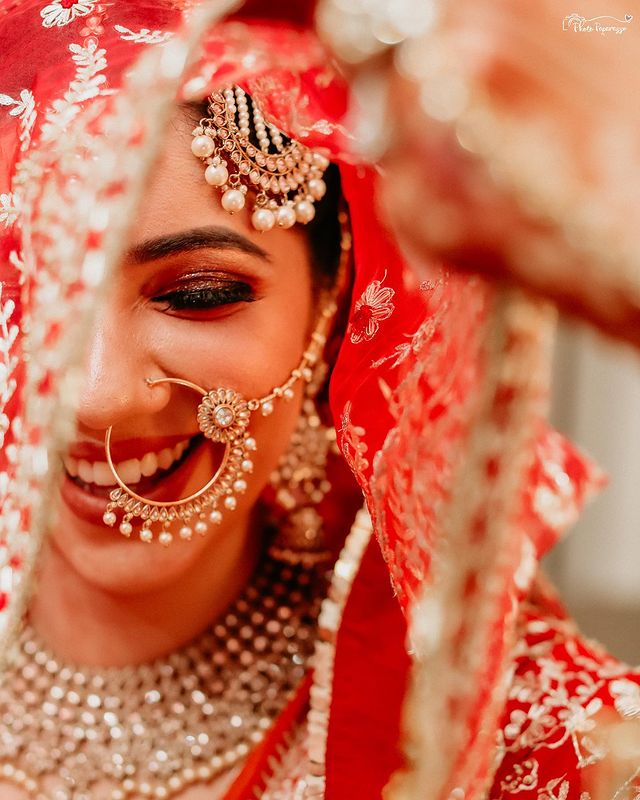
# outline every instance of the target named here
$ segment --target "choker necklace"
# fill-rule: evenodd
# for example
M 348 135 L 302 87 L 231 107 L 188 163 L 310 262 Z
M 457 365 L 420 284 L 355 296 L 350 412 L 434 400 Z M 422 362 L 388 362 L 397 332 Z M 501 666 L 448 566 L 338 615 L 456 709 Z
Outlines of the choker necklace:
M 136 797 L 170 798 L 190 784 L 209 782 L 241 760 L 260 741 L 301 682 L 313 651 L 317 616 L 327 583 L 323 569 L 287 565 L 265 558 L 254 579 L 227 612 L 196 640 L 162 659 L 147 664 L 121 668 L 78 668 L 62 663 L 39 643 L 33 631 L 26 625 L 0 686 L 0 778 L 19 785 L 36 800 L 123 800 Z

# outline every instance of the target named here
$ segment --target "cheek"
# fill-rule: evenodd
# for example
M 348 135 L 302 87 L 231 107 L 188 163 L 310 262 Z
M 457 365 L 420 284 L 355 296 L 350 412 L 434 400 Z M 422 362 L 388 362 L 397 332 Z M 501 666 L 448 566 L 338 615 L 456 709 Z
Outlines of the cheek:
M 299 364 L 310 334 L 311 292 L 288 300 L 271 296 L 247 305 L 225 318 L 201 323 L 175 319 L 162 314 L 150 333 L 161 345 L 156 358 L 162 371 L 190 380 L 207 389 L 228 388 L 239 392 L 247 399 L 260 399 L 287 380 L 291 373 Z M 276 398 L 273 403 L 273 413 L 263 417 L 259 409 L 251 414 L 250 432 L 258 446 L 254 459 L 254 470 L 247 482 L 248 488 L 242 503 L 245 508 L 256 500 L 264 488 L 290 440 L 299 417 L 303 387 L 302 380 L 294 384 L 295 394 L 293 399 Z M 196 405 L 179 405 L 175 400 L 166 419 L 181 430 L 194 430 Z M 202 485 L 218 466 L 220 452 L 207 447 L 196 474 L 192 476 L 193 485 Z
M 298 294 L 291 297 L 267 297 L 242 306 L 227 317 L 203 322 L 180 319 L 157 313 L 149 320 L 146 337 L 151 346 L 153 359 L 163 372 L 191 380 L 208 389 L 223 387 L 238 391 L 247 399 L 257 399 L 270 393 L 273 388 L 283 383 L 298 365 L 310 334 L 311 296 Z

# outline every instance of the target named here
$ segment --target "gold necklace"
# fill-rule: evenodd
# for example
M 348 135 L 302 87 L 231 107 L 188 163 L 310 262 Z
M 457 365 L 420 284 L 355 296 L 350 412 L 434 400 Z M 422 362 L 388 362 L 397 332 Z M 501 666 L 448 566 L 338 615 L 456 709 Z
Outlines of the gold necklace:
M 229 610 L 199 638 L 165 658 L 148 664 L 121 668 L 79 668 L 62 663 L 39 642 L 31 629 L 26 625 L 0 686 L 0 777 L 20 786 L 38 800 L 91 800 L 98 797 L 119 800 L 134 797 L 170 798 L 190 784 L 209 782 L 242 759 L 261 740 L 303 677 L 313 650 L 317 615 L 326 584 L 323 569 L 286 565 L 265 558 L 255 578 Z M 98 784 L 113 786 L 104 794 L 96 794 Z

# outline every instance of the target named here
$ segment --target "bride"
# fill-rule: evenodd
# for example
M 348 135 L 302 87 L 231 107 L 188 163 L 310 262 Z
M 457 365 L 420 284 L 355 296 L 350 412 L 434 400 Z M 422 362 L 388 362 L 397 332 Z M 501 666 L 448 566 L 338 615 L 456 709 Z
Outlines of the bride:
M 175 3 L 55 2 L 0 5 L 0 40 L 4 42 L 0 107 L 4 372 L 6 379 L 1 523 L 5 546 L 4 672 L 0 695 L 0 795 L 7 800 L 27 798 L 371 798 L 400 796 L 394 777 L 415 768 L 402 722 L 420 710 L 408 689 L 414 652 L 406 627 L 431 576 L 431 556 L 470 418 L 466 402 L 482 385 L 482 331 L 491 309 L 491 292 L 473 279 L 455 279 L 433 266 L 432 279 L 418 283 L 379 217 L 375 170 L 355 162 L 344 126 L 345 91 L 304 22 L 305 9 L 242 14 L 214 24 L 191 7 L 184 16 Z M 523 481 L 511 599 L 522 603 L 499 731 L 484 732 L 489 763 L 481 781 L 495 798 L 599 797 L 594 769 L 605 758 L 604 741 L 583 738 L 598 715 L 607 720 L 637 689 L 637 677 L 579 639 L 552 594 L 535 580 L 531 562 L 549 546 L 600 479 L 594 468 L 541 422 Z M 182 71 L 194 31 L 207 27 L 198 58 Z M 464 797 L 452 773 L 451 798 Z M 423 720 L 436 733 L 442 720 Z M 452 554 L 462 570 L 465 553 Z

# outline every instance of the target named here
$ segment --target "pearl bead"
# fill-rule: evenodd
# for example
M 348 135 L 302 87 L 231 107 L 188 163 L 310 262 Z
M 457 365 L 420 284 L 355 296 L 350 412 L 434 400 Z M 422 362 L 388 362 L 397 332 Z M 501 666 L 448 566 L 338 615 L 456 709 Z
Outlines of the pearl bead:
M 256 441 L 253 437 L 249 437 L 245 439 L 245 445 L 248 450 L 255 451 L 257 447 L 257 445 Z
M 294 398 L 295 394 L 293 390 L 289 387 L 284 390 L 283 395 L 283 396 L 286 400 L 290 400 Z
M 300 200 L 295 207 L 296 218 L 298 222 L 305 224 L 309 223 L 315 217 L 315 209 L 312 203 L 307 200 Z
M 167 531 L 163 531 L 159 536 L 159 541 L 162 545 L 166 547 L 172 542 L 173 538 L 172 534 Z
M 326 170 L 330 163 L 329 159 L 323 155 L 319 153 L 315 153 L 313 157 L 313 161 L 315 166 L 322 170 Z
M 233 487 L 234 491 L 241 494 L 246 491 L 247 487 L 247 483 L 243 479 L 239 479 L 234 482 Z
M 240 190 L 234 189 L 228 189 L 222 196 L 221 202 L 224 210 L 230 213 L 240 212 L 244 208 L 245 202 L 244 194 Z
M 248 473 L 252 472 L 254 465 L 252 461 L 248 459 L 247 459 L 242 462 L 241 467 L 243 471 Z
M 151 542 L 153 538 L 153 534 L 151 530 L 146 528 L 143 528 L 140 533 L 140 537 L 141 541 L 147 543 Z
M 327 188 L 325 182 L 320 179 L 311 179 L 308 184 L 309 193 L 317 200 L 321 200 L 326 193 Z
M 220 511 L 216 509 L 212 511 L 209 515 L 209 519 L 212 523 L 216 524 L 220 524 L 222 520 L 222 515 Z
M 261 404 L 261 412 L 263 416 L 268 416 L 273 413 L 274 407 L 272 402 L 268 401 Z
M 271 230 L 274 226 L 276 221 L 274 213 L 270 210 L 266 208 L 257 208 L 252 215 L 252 224 L 255 229 L 262 232 Z
M 213 141 L 209 136 L 203 135 L 197 135 L 192 141 L 191 148 L 194 155 L 200 158 L 206 158 L 212 155 L 216 146 Z
M 291 205 L 287 204 L 279 208 L 276 214 L 277 223 L 279 227 L 287 229 L 292 227 L 296 221 L 296 213 L 294 209 Z
M 224 506 L 229 510 L 233 510 L 236 508 L 237 504 L 236 498 L 230 495 L 224 498 Z
M 229 176 L 226 166 L 221 164 L 219 165 L 209 165 L 205 171 L 205 179 L 209 185 L 216 186 L 222 186 L 227 183 Z
M 195 524 L 194 529 L 197 534 L 203 536 L 208 532 L 208 527 L 205 521 L 200 520 Z
M 112 527 L 115 523 L 117 518 L 115 513 L 112 511 L 107 511 L 103 516 L 103 522 L 107 525 Z
M 120 533 L 127 537 L 131 535 L 133 528 L 130 522 L 124 520 L 119 527 Z
M 185 525 L 185 526 L 181 527 L 179 531 L 179 535 L 182 540 L 188 541 L 191 539 L 193 531 L 192 531 L 191 527 Z M 165 543 L 162 540 L 162 534 L 160 538 L 161 543 Z

